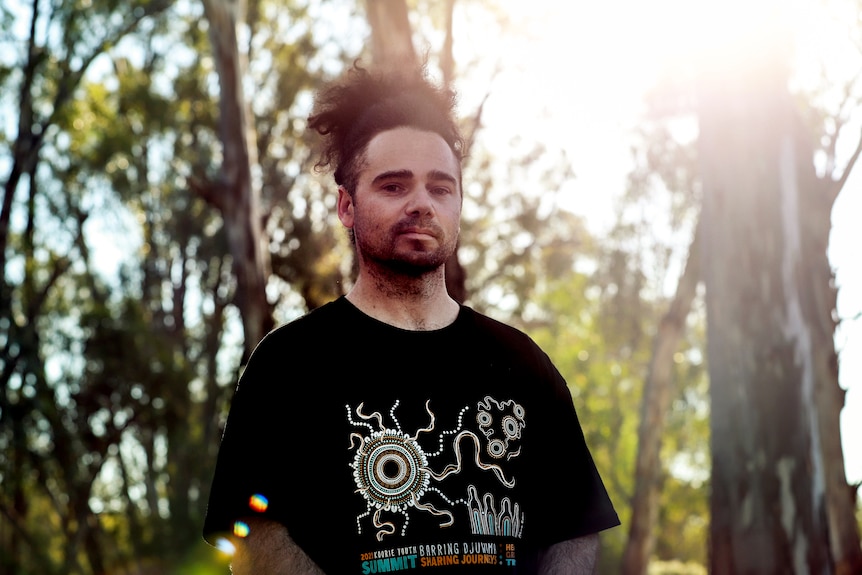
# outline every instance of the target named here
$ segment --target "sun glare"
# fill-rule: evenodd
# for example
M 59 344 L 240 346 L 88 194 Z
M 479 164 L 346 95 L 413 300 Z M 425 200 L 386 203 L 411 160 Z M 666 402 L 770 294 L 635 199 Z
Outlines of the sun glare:
M 837 86 L 855 77 L 861 68 L 859 50 L 851 43 L 849 29 L 856 21 L 851 3 L 841 0 L 630 0 L 612 0 L 592 3 L 500 0 L 510 17 L 508 27 L 496 28 L 480 18 L 475 10 L 464 9 L 455 33 L 469 49 L 491 55 L 500 63 L 500 73 L 483 76 L 463 86 L 467 101 L 478 101 L 490 92 L 485 108 L 484 137 L 491 142 L 507 142 L 515 135 L 533 134 L 551 148 L 563 148 L 572 160 L 576 181 L 567 186 L 566 207 L 590 214 L 600 225 L 608 219 L 610 188 L 621 190 L 630 167 L 629 143 L 633 132 L 643 120 L 644 95 L 662 79 L 669 78 L 684 85 L 696 76 L 707 77 L 729 67 L 742 67 L 763 51 L 785 50 L 792 67 L 794 88 L 822 85 L 824 65 Z
M 500 0 L 510 18 L 511 28 L 501 30 L 470 19 L 472 12 L 465 10 L 455 36 L 483 54 L 492 54 L 501 64 L 501 72 L 489 82 L 477 78 L 474 85 L 464 84 L 462 91 L 473 92 L 475 102 L 489 92 L 481 137 L 497 145 L 519 135 L 565 150 L 575 177 L 564 184 L 561 205 L 585 217 L 590 228 L 600 232 L 613 222 L 613 200 L 624 190 L 631 165 L 630 148 L 634 131 L 643 120 L 643 96 L 665 73 L 686 82 L 726 66 L 747 66 L 749 59 L 764 50 L 786 50 L 792 70 L 791 89 L 819 93 L 818 103 L 835 114 L 845 97 L 842 88 L 857 77 L 862 69 L 862 55 L 851 34 L 860 25 L 857 5 L 847 0 L 610 0 L 603 2 L 576 2 Z M 842 207 L 860 204 L 858 177 L 853 177 L 836 203 L 829 261 L 837 269 L 840 314 L 848 318 L 862 310 L 862 270 L 856 253 L 862 242 L 862 232 Z M 862 321 L 844 322 L 839 330 L 842 386 L 849 389 L 862 369 L 853 359 L 862 355 Z M 862 417 L 850 415 L 862 412 L 862 387 L 849 390 L 842 420 L 845 443 L 862 432 Z M 855 148 L 862 118 L 857 113 L 844 141 L 839 140 L 839 171 Z M 847 470 L 850 480 L 862 481 L 862 458 L 848 451 Z

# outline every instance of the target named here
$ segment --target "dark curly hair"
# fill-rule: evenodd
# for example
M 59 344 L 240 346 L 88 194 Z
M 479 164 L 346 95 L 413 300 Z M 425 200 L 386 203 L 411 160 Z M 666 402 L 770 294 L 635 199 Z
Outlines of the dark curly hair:
M 308 119 L 308 126 L 323 136 L 323 147 L 320 159 L 315 166 L 317 170 L 333 169 L 335 182 L 345 187 L 350 194 L 354 193 L 366 148 L 371 139 L 380 132 L 400 127 L 411 127 L 436 133 L 444 139 L 460 163 L 462 159 L 464 142 L 454 118 L 456 94 L 450 89 L 434 85 L 429 81 L 424 66 L 414 70 L 369 71 L 355 64 L 344 77 L 326 86 L 318 92 L 312 112 Z

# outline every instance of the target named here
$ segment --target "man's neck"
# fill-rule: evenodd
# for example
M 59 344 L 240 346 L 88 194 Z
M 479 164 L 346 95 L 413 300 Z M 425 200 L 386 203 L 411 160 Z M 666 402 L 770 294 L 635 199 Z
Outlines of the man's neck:
M 361 270 L 356 283 L 347 295 L 347 299 L 364 313 L 387 324 L 403 329 L 414 331 L 429 331 L 443 328 L 455 321 L 460 308 L 457 302 L 450 297 L 445 286 L 445 277 L 442 269 L 420 277 L 392 276 L 388 274 L 384 277 Z

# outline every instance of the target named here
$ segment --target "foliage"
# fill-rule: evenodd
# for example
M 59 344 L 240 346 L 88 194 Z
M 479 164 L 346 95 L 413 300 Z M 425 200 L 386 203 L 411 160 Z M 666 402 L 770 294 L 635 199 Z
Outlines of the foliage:
M 633 274 L 620 263 L 621 254 L 594 247 L 593 253 L 581 252 L 581 258 L 607 267 L 598 273 L 573 271 L 550 283 L 535 299 L 545 314 L 545 322 L 528 327 L 529 332 L 551 357 L 569 384 L 588 444 L 624 526 L 629 522 L 629 502 L 634 491 L 636 442 L 643 382 L 651 352 L 651 338 L 645 336 L 653 331 L 662 310 L 661 301 L 649 301 L 621 280 Z M 706 489 L 708 474 L 708 416 L 704 370 L 701 364 L 702 332 L 695 321 L 692 334 L 677 356 L 675 401 L 669 417 L 665 446 L 664 475 L 659 526 L 658 558 L 704 563 L 706 551 L 705 532 L 707 524 Z M 603 534 L 602 572 L 618 572 L 628 530 L 619 528 Z M 619 312 L 633 307 L 639 309 L 637 313 Z
M 233 284 L 220 217 L 190 191 L 189 179 L 214 168 L 220 154 L 214 127 L 217 108 L 210 84 L 212 69 L 199 5 L 177 2 L 162 18 L 129 2 L 92 5 L 87 19 L 71 4 L 28 15 L 52 34 L 32 42 L 55 68 L 33 59 L 31 92 L 22 92 L 21 107 L 42 111 L 43 142 L 20 172 L 30 177 L 26 187 L 15 180 L 17 162 L 7 181 L 3 217 L 12 224 L 3 244 L 4 266 L 0 334 L 3 354 L 0 402 L 0 475 L 4 484 L 0 508 L 6 528 L 0 529 L 0 562 L 5 573 L 95 573 L 157 564 L 160 573 L 184 563 L 188 550 L 199 546 L 204 502 L 222 418 L 236 377 L 237 339 L 232 301 Z M 302 127 L 288 113 L 311 85 L 325 75 L 322 61 L 310 62 L 301 54 L 315 54 L 328 37 L 315 37 L 305 4 L 296 7 L 294 22 L 276 18 L 262 23 L 255 54 L 265 61 L 279 61 L 276 72 L 257 66 L 261 112 L 258 133 L 268 160 L 261 165 L 271 209 L 283 214 L 285 228 L 294 216 L 286 197 L 294 182 L 276 174 L 303 171 L 309 148 L 297 135 Z M 140 25 L 101 43 L 93 36 L 126 13 L 138 15 Z M 6 157 L 16 159 L 28 133 L 20 130 Z M 259 1 L 254 9 L 271 13 L 275 5 Z M 7 80 L 23 87 L 26 77 L 9 74 Z M 49 43 L 56 35 L 65 39 L 60 47 Z M 75 89 L 59 107 L 59 94 Z M 287 263 L 279 269 L 285 274 L 298 266 Z M 16 42 L 10 30 L 3 43 Z

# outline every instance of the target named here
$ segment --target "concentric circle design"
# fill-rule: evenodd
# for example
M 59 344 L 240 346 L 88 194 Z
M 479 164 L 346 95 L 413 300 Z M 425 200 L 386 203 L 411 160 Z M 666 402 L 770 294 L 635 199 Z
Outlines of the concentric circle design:
M 522 425 L 515 417 L 509 416 L 503 417 L 502 425 L 504 432 L 508 439 L 515 439 L 520 438 L 521 429 Z
M 513 412 L 516 417 L 520 420 L 523 421 L 525 417 L 525 412 L 523 406 L 517 403 L 514 403 L 513 408 Z
M 358 489 L 368 502 L 379 508 L 402 508 L 410 505 L 422 496 L 430 481 L 427 469 L 427 458 L 421 447 L 409 436 L 393 430 L 387 430 L 373 434 L 356 453 L 354 460 L 354 476 Z
M 506 444 L 502 441 L 498 439 L 494 439 L 489 442 L 487 448 L 490 455 L 495 458 L 500 458 L 505 454 L 506 448 Z

